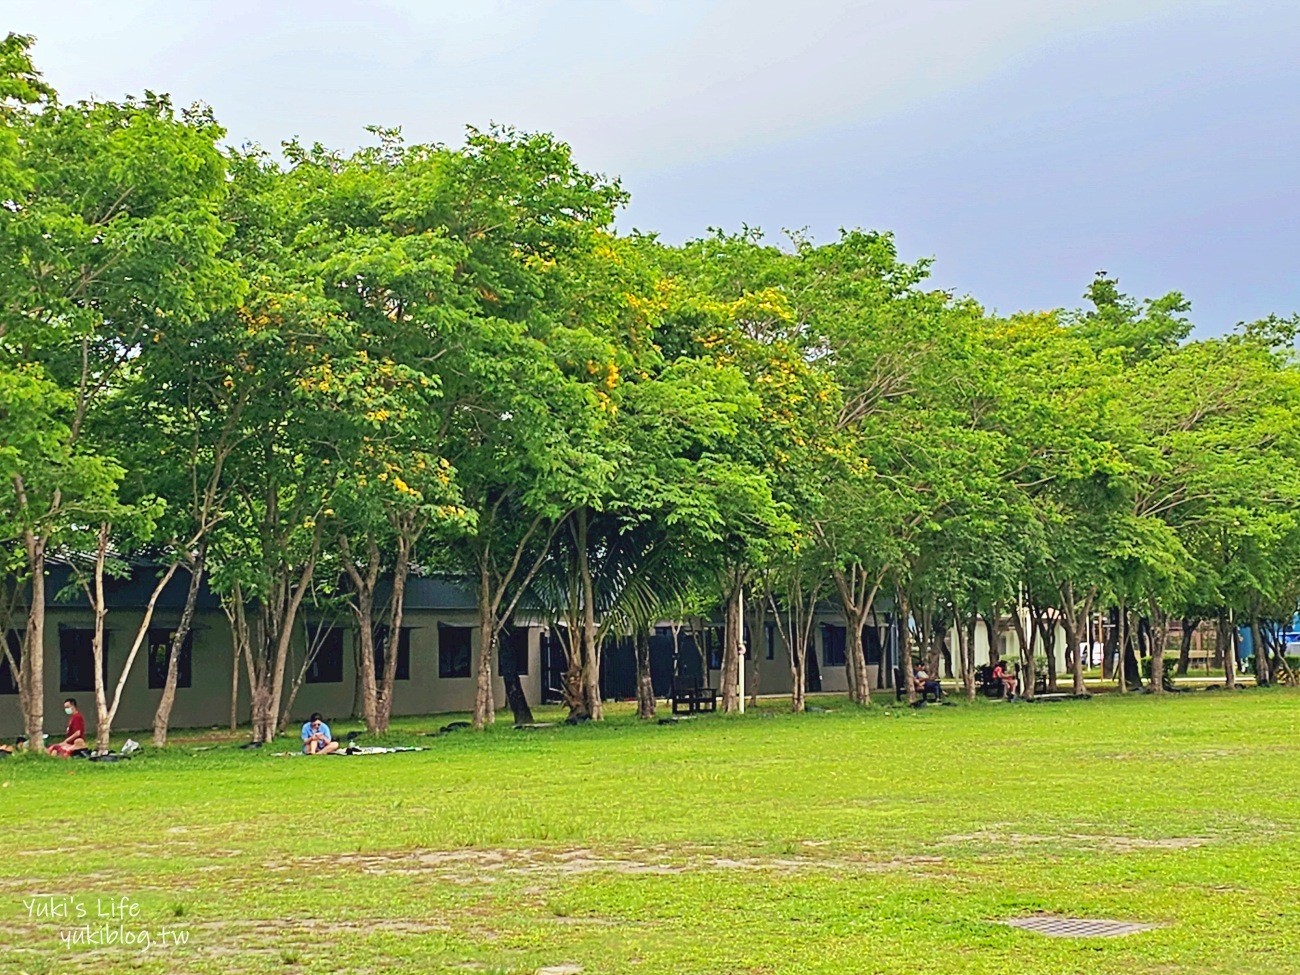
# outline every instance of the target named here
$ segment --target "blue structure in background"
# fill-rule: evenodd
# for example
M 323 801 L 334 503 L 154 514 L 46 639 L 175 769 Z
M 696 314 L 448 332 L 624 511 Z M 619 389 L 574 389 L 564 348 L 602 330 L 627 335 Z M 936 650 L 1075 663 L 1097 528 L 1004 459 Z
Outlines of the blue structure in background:
M 1286 656 L 1300 656 L 1300 613 L 1296 613 L 1285 628 L 1280 628 L 1276 622 L 1261 624 L 1268 628 L 1271 634 L 1276 634 L 1284 645 Z M 1239 635 L 1240 659 L 1244 661 L 1253 659 L 1254 654 L 1253 635 L 1249 626 L 1239 627 Z

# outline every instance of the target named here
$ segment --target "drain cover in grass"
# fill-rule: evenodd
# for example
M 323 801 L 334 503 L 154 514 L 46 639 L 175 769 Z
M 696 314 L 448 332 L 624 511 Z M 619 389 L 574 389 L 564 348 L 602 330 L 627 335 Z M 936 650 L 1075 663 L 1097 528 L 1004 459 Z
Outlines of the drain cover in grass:
M 1048 936 L 1057 937 L 1113 937 L 1127 935 L 1153 929 L 1155 925 L 1099 919 L 1089 919 L 1043 916 L 1012 919 L 1002 922 L 1010 926 L 1032 931 Z

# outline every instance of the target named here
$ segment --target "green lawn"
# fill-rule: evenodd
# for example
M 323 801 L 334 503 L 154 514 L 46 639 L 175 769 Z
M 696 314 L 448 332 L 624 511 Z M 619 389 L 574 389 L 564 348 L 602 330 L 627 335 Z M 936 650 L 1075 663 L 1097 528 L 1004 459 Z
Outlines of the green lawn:
M 393 738 L 429 745 L 424 753 L 308 760 L 220 747 L 194 752 L 195 739 L 115 765 L 10 758 L 0 765 L 0 811 L 9 831 L 8 854 L 0 860 L 0 973 L 526 972 L 571 962 L 589 973 L 1027 972 L 1064 973 L 1300 972 L 1300 692 L 1253 690 L 1041 704 L 856 709 L 824 698 L 828 712 L 792 717 L 773 704 L 743 717 L 643 726 L 618 707 L 604 726 L 416 737 L 448 719 L 406 720 Z M 1158 929 L 1115 939 L 1052 939 L 995 922 L 1040 913 L 1154 922 Z M 152 949 L 64 942 L 87 923 L 154 939 Z M 36 916 L 36 894 L 71 895 L 68 919 Z M 128 912 L 126 920 L 94 917 L 111 902 Z M 189 943 L 158 945 L 163 927 Z

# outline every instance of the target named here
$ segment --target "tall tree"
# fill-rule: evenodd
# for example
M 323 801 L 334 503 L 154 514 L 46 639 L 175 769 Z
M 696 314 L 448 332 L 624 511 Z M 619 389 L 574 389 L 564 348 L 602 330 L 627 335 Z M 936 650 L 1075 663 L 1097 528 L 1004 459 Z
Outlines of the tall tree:
M 43 711 L 44 614 L 46 559 L 82 525 L 100 525 L 119 504 L 118 486 L 125 472 L 115 458 L 119 448 L 98 418 L 142 353 L 170 324 L 188 322 L 230 302 L 239 281 L 220 253 L 225 234 L 218 213 L 226 191 L 225 165 L 215 143 L 222 133 L 205 108 L 177 112 L 166 97 L 149 94 L 119 102 L 60 103 L 38 78 L 27 55 L 28 39 L 10 35 L 0 50 L 5 121 L 0 178 L 6 180 L 6 206 L 0 209 L 0 229 L 10 256 L 0 280 L 0 367 L 9 395 L 23 395 L 45 420 L 38 435 L 18 428 L 10 442 L 24 450 L 8 452 L 5 500 L 0 505 L 22 552 L 19 570 L 29 590 L 25 638 L 18 667 L 25 726 L 33 740 L 39 740 Z

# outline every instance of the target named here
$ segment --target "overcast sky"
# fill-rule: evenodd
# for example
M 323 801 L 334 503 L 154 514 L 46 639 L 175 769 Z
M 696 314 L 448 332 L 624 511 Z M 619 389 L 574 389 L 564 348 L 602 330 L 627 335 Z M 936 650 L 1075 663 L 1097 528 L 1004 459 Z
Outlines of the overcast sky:
M 65 98 L 155 90 L 212 104 L 234 143 L 256 141 L 270 147 L 291 136 L 347 148 L 366 140 L 365 124 L 401 125 L 409 140 L 458 143 L 465 125 L 495 121 L 552 131 L 573 145 L 581 165 L 621 176 L 633 202 L 619 223 L 678 241 L 721 227 L 805 228 L 821 240 L 850 225 L 895 232 L 905 257 L 934 256 L 936 282 L 1002 311 L 1075 305 L 1095 270 L 1107 269 L 1140 296 L 1181 289 L 1191 300 L 1199 334 L 1214 334 L 1270 312 L 1300 312 L 1300 56 L 1300 3 L 1295 0 L 782 0 L 428 0 L 261 2 L 186 0 L 0 0 L 6 28 L 36 35 L 37 64 Z

